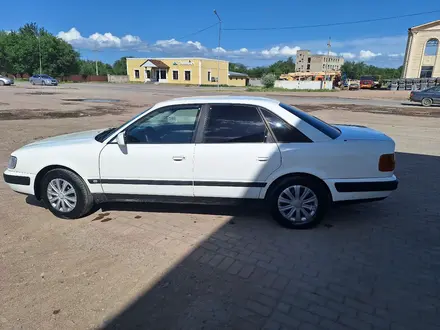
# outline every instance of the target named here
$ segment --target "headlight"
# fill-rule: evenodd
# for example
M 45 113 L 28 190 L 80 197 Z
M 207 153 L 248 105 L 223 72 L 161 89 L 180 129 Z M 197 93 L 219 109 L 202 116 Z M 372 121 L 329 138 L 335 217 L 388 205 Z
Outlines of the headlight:
M 17 164 L 17 158 L 14 156 L 10 156 L 8 163 L 8 169 L 15 169 L 15 168 Z

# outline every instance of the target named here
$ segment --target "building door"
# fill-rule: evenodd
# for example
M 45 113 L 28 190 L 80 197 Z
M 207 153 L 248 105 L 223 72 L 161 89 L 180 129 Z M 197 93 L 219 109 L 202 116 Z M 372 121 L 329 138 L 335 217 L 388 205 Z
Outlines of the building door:
M 158 70 L 155 70 L 156 80 L 158 82 L 160 78 L 160 69 L 156 69 Z

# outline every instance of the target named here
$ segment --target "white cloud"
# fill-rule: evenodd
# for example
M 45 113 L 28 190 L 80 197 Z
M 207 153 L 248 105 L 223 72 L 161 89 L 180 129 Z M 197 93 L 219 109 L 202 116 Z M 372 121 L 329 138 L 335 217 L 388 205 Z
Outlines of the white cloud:
M 359 53 L 359 58 L 363 60 L 369 60 L 382 55 L 381 53 L 375 53 L 369 50 L 361 50 Z
M 340 55 L 338 56 L 342 56 L 345 59 L 352 59 L 356 58 L 356 54 L 349 52 L 342 52 L 338 54 Z
M 84 36 L 74 27 L 66 32 L 60 31 L 57 36 L 79 49 L 113 49 L 137 51 L 144 53 L 152 53 L 156 56 L 201 56 L 206 57 L 219 55 L 221 58 L 239 61 L 253 61 L 279 59 L 284 59 L 290 56 L 295 56 L 299 49 L 309 49 L 312 53 L 327 54 L 322 47 L 326 45 L 327 40 L 314 40 L 304 41 L 297 45 L 291 44 L 274 45 L 270 47 L 257 49 L 249 49 L 244 47 L 233 49 L 218 47 L 210 48 L 195 40 L 181 41 L 175 39 L 159 40 L 149 44 L 137 36 L 129 34 L 122 36 L 116 36 L 109 32 L 103 34 L 96 32 L 87 37 Z M 329 54 L 342 56 L 347 60 L 352 60 L 380 62 L 384 62 L 394 65 L 399 58 L 403 57 L 403 53 L 406 42 L 406 36 L 389 36 L 377 38 L 361 38 L 349 40 L 332 40 L 332 50 Z
M 276 46 L 269 49 L 262 50 L 260 53 L 265 57 L 270 57 L 268 58 L 283 56 L 292 56 L 296 55 L 297 51 L 301 49 L 301 48 L 297 46 L 293 47 L 286 46 L 280 47 L 282 46 Z
M 396 54 L 392 53 L 387 55 L 390 57 L 395 58 L 400 57 L 404 57 L 404 53 L 398 53 Z
M 320 55 L 326 55 L 328 54 L 332 56 L 336 56 L 338 55 L 337 53 L 332 51 L 328 52 L 318 51 L 317 54 Z
M 141 46 L 143 43 L 139 37 L 131 35 L 126 35 L 121 38 L 114 35 L 108 32 L 103 34 L 97 33 L 92 34 L 88 37 L 83 37 L 79 31 L 74 27 L 66 32 L 62 31 L 58 33 L 58 37 L 73 45 L 74 47 L 86 49 L 96 49 L 115 48 L 119 48 L 123 49 L 137 47 Z

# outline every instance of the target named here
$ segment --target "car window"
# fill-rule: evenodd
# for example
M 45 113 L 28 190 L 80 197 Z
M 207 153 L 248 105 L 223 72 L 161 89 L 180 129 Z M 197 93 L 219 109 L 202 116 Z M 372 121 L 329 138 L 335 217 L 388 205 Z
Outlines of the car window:
M 296 128 L 286 122 L 270 111 L 265 109 L 261 109 L 263 115 L 271 129 L 278 143 L 302 143 L 313 142 L 310 139 Z
M 308 114 L 292 106 L 281 103 L 279 105 L 284 109 L 288 111 L 296 116 L 313 127 L 329 137 L 335 140 L 341 134 L 340 130 L 333 126 L 321 120 L 314 116 Z
M 51 77 L 47 75 L 41 75 L 41 79 L 42 78 L 50 79 Z
M 156 110 L 140 119 L 132 125 L 126 131 L 126 140 L 128 144 L 145 143 L 150 144 L 191 143 L 194 133 L 201 106 L 197 105 L 188 106 L 185 105 L 181 106 L 175 106 L 167 107 Z
M 268 134 L 266 127 L 263 120 L 258 112 L 257 108 L 253 106 L 241 105 L 222 104 L 222 105 L 211 105 L 204 134 L 203 143 L 264 143 Z

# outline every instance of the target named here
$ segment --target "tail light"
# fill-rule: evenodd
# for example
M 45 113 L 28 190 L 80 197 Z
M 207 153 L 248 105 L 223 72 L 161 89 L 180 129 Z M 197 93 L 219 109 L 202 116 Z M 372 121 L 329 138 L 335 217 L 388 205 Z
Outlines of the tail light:
M 394 171 L 395 167 L 395 157 L 394 153 L 392 154 L 384 154 L 380 156 L 378 167 L 379 167 L 379 171 L 384 172 L 390 172 Z

